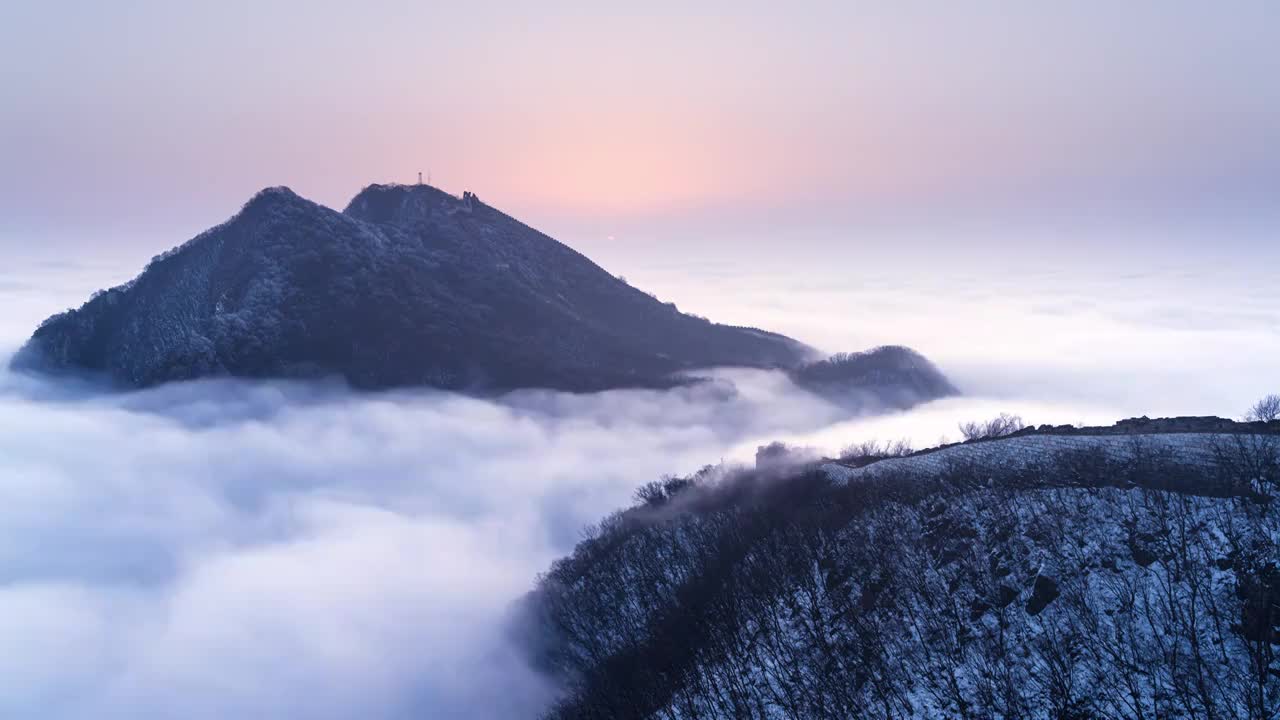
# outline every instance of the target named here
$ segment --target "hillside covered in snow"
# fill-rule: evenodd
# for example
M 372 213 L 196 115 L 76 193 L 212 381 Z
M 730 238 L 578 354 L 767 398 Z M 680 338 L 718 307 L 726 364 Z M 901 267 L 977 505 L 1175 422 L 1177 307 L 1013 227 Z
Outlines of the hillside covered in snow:
M 617 278 L 568 247 L 489 206 L 469 192 L 459 198 L 426 185 L 372 185 L 364 190 L 340 213 L 304 199 L 284 187 L 262 190 L 233 218 L 157 258 L 132 282 L 95 294 L 85 305 L 47 319 L 12 361 L 17 368 L 47 372 L 88 372 L 129 388 L 207 376 L 314 378 L 336 376 L 359 388 L 421 385 L 480 392 L 536 387 L 583 391 L 620 387 L 658 387 L 680 382 L 679 373 L 697 368 L 731 366 L 801 370 L 817 352 L 788 337 L 756 329 L 722 325 L 684 313 Z M 818 369 L 884 405 L 903 406 L 955 391 L 934 367 L 906 348 L 885 348 Z
M 1192 417 L 1173 421 L 1132 421 L 1109 428 L 1046 428 L 868 463 L 822 461 L 785 468 L 772 461 L 751 470 L 708 469 L 690 478 L 668 478 L 640 489 L 635 504 L 592 527 L 572 555 L 555 563 L 522 605 L 521 639 L 533 663 L 563 689 L 550 718 L 1072 718 L 1273 718 L 1280 709 L 1280 421 L 1249 423 Z

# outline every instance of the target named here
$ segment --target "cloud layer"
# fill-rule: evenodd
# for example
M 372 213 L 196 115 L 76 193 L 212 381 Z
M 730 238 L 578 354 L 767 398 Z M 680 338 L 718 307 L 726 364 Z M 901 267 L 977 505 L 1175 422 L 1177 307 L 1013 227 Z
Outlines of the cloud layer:
M 627 269 L 632 281 L 701 314 L 786 331 L 832 350 L 853 350 L 886 341 L 916 345 L 972 394 L 877 418 L 853 418 L 768 371 L 719 371 L 711 383 L 668 391 L 622 391 L 583 396 L 529 391 L 490 401 L 426 391 L 360 395 L 336 385 L 225 381 L 187 383 L 122 395 L 104 395 L 78 383 L 0 374 L 0 647 L 0 715 L 49 718 L 286 717 L 295 718 L 530 717 L 552 691 L 524 667 L 503 638 L 508 609 L 543 568 L 573 545 L 582 527 L 627 501 L 634 488 L 665 473 L 684 473 L 718 461 L 749 461 L 757 445 L 778 438 L 831 453 L 854 441 L 906 437 L 921 446 L 955 434 L 956 422 L 1011 410 L 1034 422 L 1106 422 L 1140 412 L 1236 413 L 1276 383 L 1273 358 L 1280 356 L 1280 298 L 1258 269 L 1193 266 L 1141 271 L 1123 266 L 1078 274 L 989 268 L 938 275 L 898 272 L 893 265 L 819 269 L 737 264 Z M 0 348 L 14 348 L 39 318 L 128 273 L 102 267 L 39 263 L 0 274 Z
M 10 652 L 0 664 L 0 714 L 47 717 L 399 717 L 429 709 L 439 716 L 498 717 L 535 706 L 545 691 L 502 643 L 502 620 L 510 602 L 531 586 L 535 573 L 574 544 L 580 528 L 627 500 L 634 487 L 663 473 L 693 470 L 738 443 L 793 427 L 816 427 L 838 416 L 835 408 L 790 387 L 782 377 L 767 373 L 730 373 L 740 390 L 724 381 L 672 392 L 619 392 L 588 396 L 524 393 L 494 402 L 430 392 L 361 396 L 336 387 L 224 381 L 178 385 L 123 396 L 79 395 L 41 381 L 7 375 L 0 379 L 0 633 Z

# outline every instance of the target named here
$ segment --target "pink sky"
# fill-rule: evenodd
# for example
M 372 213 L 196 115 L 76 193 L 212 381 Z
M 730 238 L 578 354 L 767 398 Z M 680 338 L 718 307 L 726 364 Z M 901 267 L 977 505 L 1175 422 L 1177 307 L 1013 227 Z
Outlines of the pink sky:
M 365 183 L 413 179 L 423 169 L 445 190 L 468 190 L 538 225 L 584 222 L 606 226 L 689 218 L 824 214 L 831 218 L 932 213 L 1150 212 L 1191 206 L 1229 212 L 1265 212 L 1280 174 L 1280 85 L 1270 77 L 1280 62 L 1280 11 L 1270 2 L 998 3 L 817 3 L 786 11 L 773 3 L 646 4 L 644 12 L 616 12 L 588 3 L 218 3 L 200 7 L 161 2 L 7 4 L 0 12 L 0 83 L 9 106 L 0 118 L 0 243 L 23 235 L 204 227 L 227 215 L 261 186 L 283 184 L 338 208 Z

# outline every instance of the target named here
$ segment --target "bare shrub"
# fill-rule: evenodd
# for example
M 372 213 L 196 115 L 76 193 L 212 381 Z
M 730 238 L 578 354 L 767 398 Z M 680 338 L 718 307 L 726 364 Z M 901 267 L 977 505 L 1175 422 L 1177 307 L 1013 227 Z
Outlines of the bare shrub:
M 839 458 L 842 462 L 858 464 L 863 464 L 873 461 L 887 458 L 900 457 L 912 454 L 914 450 L 909 440 L 905 439 L 881 442 L 874 439 L 852 444 L 842 450 Z
M 985 421 L 971 421 L 960 423 L 959 429 L 965 440 L 974 440 L 996 438 L 1006 436 L 1023 429 L 1025 424 L 1020 416 L 1001 413 L 999 416 Z
M 1275 420 L 1280 419 L 1280 394 L 1268 394 L 1253 405 L 1245 415 L 1245 420 L 1253 422 L 1255 421 L 1268 422 Z

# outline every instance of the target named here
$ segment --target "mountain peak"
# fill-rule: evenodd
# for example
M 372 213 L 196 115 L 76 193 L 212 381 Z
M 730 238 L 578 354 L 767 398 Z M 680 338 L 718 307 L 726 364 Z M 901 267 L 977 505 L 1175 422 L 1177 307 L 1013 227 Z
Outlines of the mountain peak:
M 245 204 L 245 209 L 265 205 L 271 205 L 302 200 L 292 189 L 286 186 L 271 186 L 263 189 L 254 194 Z
M 88 371 L 131 387 L 213 375 L 303 378 L 338 376 L 358 387 L 379 388 L 416 385 L 484 392 L 533 387 L 586 391 L 625 387 L 661 387 L 682 382 L 682 373 L 695 368 L 727 365 L 789 369 L 804 363 L 813 350 L 790 338 L 754 329 L 720 325 L 686 314 L 624 283 L 577 252 L 481 202 L 469 191 L 459 198 L 427 185 L 372 185 L 359 192 L 342 215 L 281 187 L 266 188 L 253 196 L 232 221 L 218 225 L 152 262 L 134 281 L 93 297 L 80 308 L 55 316 L 36 329 L 23 354 L 21 366 L 44 371 Z
M 287 186 L 271 186 L 263 189 L 254 194 L 242 207 L 232 220 L 245 219 L 262 220 L 286 212 L 291 209 L 297 209 L 305 207 L 319 207 L 314 203 L 300 196 Z
M 460 198 L 428 184 L 370 184 L 353 198 L 343 212 L 350 217 L 368 222 L 380 223 L 387 222 L 409 222 L 428 219 L 438 215 L 451 215 L 458 212 L 469 212 L 479 203 L 474 193 L 464 192 Z

